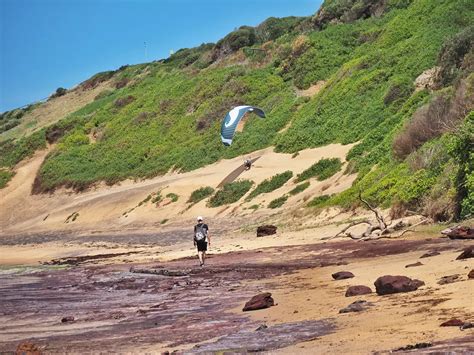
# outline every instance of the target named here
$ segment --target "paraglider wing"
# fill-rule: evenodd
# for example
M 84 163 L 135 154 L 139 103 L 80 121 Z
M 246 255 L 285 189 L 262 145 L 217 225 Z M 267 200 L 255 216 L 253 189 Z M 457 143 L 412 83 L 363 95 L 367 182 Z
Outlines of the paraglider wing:
M 256 107 L 250 106 L 237 106 L 228 112 L 224 119 L 222 123 L 221 130 L 221 139 L 224 145 L 229 146 L 231 145 L 237 126 L 243 117 L 247 112 L 252 112 L 256 114 L 261 118 L 265 118 L 265 114 L 264 111 Z

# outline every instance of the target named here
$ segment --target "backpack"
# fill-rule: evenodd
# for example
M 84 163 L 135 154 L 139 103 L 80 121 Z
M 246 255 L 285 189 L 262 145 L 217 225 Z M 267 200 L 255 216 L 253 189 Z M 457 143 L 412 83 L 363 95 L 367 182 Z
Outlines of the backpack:
M 206 233 L 207 234 L 204 228 L 203 229 L 203 225 L 196 225 L 195 230 L 196 228 L 195 235 L 195 240 L 198 241 L 204 241 L 206 237 Z

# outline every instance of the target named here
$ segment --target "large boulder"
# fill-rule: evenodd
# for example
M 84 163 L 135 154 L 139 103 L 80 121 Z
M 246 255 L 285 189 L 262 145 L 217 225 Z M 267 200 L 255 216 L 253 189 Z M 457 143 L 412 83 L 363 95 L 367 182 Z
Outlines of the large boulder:
M 409 292 L 417 290 L 421 286 L 425 284 L 424 282 L 416 279 L 412 279 L 408 277 L 404 276 L 398 276 L 384 275 L 386 276 L 379 277 L 374 283 L 378 295 L 382 295 L 398 293 L 403 292 Z
M 372 293 L 372 289 L 371 291 L 370 287 L 363 285 L 357 285 L 355 286 L 350 286 L 347 290 L 345 294 L 346 297 L 350 297 L 355 296 L 368 294 Z
M 474 248 L 472 247 L 468 247 L 455 259 L 457 260 L 461 260 L 469 258 L 473 258 L 474 256 Z
M 468 274 L 468 278 L 470 279 L 474 279 L 474 269 L 472 269 Z
M 354 274 L 350 272 L 346 271 L 342 271 L 334 273 L 333 272 L 332 276 L 334 280 L 340 280 L 352 278 L 354 277 Z
M 243 309 L 243 311 L 249 311 L 263 309 L 268 308 L 274 305 L 274 300 L 271 296 L 271 293 L 266 292 L 268 293 L 262 293 L 255 296 L 250 299 L 245 305 Z
M 259 237 L 276 234 L 277 230 L 277 227 L 272 225 L 262 225 L 264 226 L 259 226 L 257 229 L 257 237 Z

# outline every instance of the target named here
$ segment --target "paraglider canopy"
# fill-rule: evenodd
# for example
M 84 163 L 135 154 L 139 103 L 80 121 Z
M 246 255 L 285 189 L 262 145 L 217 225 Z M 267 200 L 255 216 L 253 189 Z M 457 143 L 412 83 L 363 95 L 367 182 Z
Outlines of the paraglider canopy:
M 239 123 L 247 112 L 252 112 L 262 118 L 265 118 L 265 112 L 259 108 L 251 106 L 237 106 L 228 112 L 223 121 L 221 127 L 221 139 L 224 145 L 229 146 L 232 144 L 232 141 Z

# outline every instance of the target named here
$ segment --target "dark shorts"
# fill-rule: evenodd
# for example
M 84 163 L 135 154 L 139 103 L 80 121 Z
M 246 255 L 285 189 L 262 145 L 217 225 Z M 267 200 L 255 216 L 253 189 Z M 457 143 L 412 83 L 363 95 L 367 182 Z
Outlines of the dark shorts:
M 200 251 L 207 251 L 207 245 L 208 243 L 206 241 L 202 240 L 200 241 L 195 242 L 197 243 L 197 250 Z

